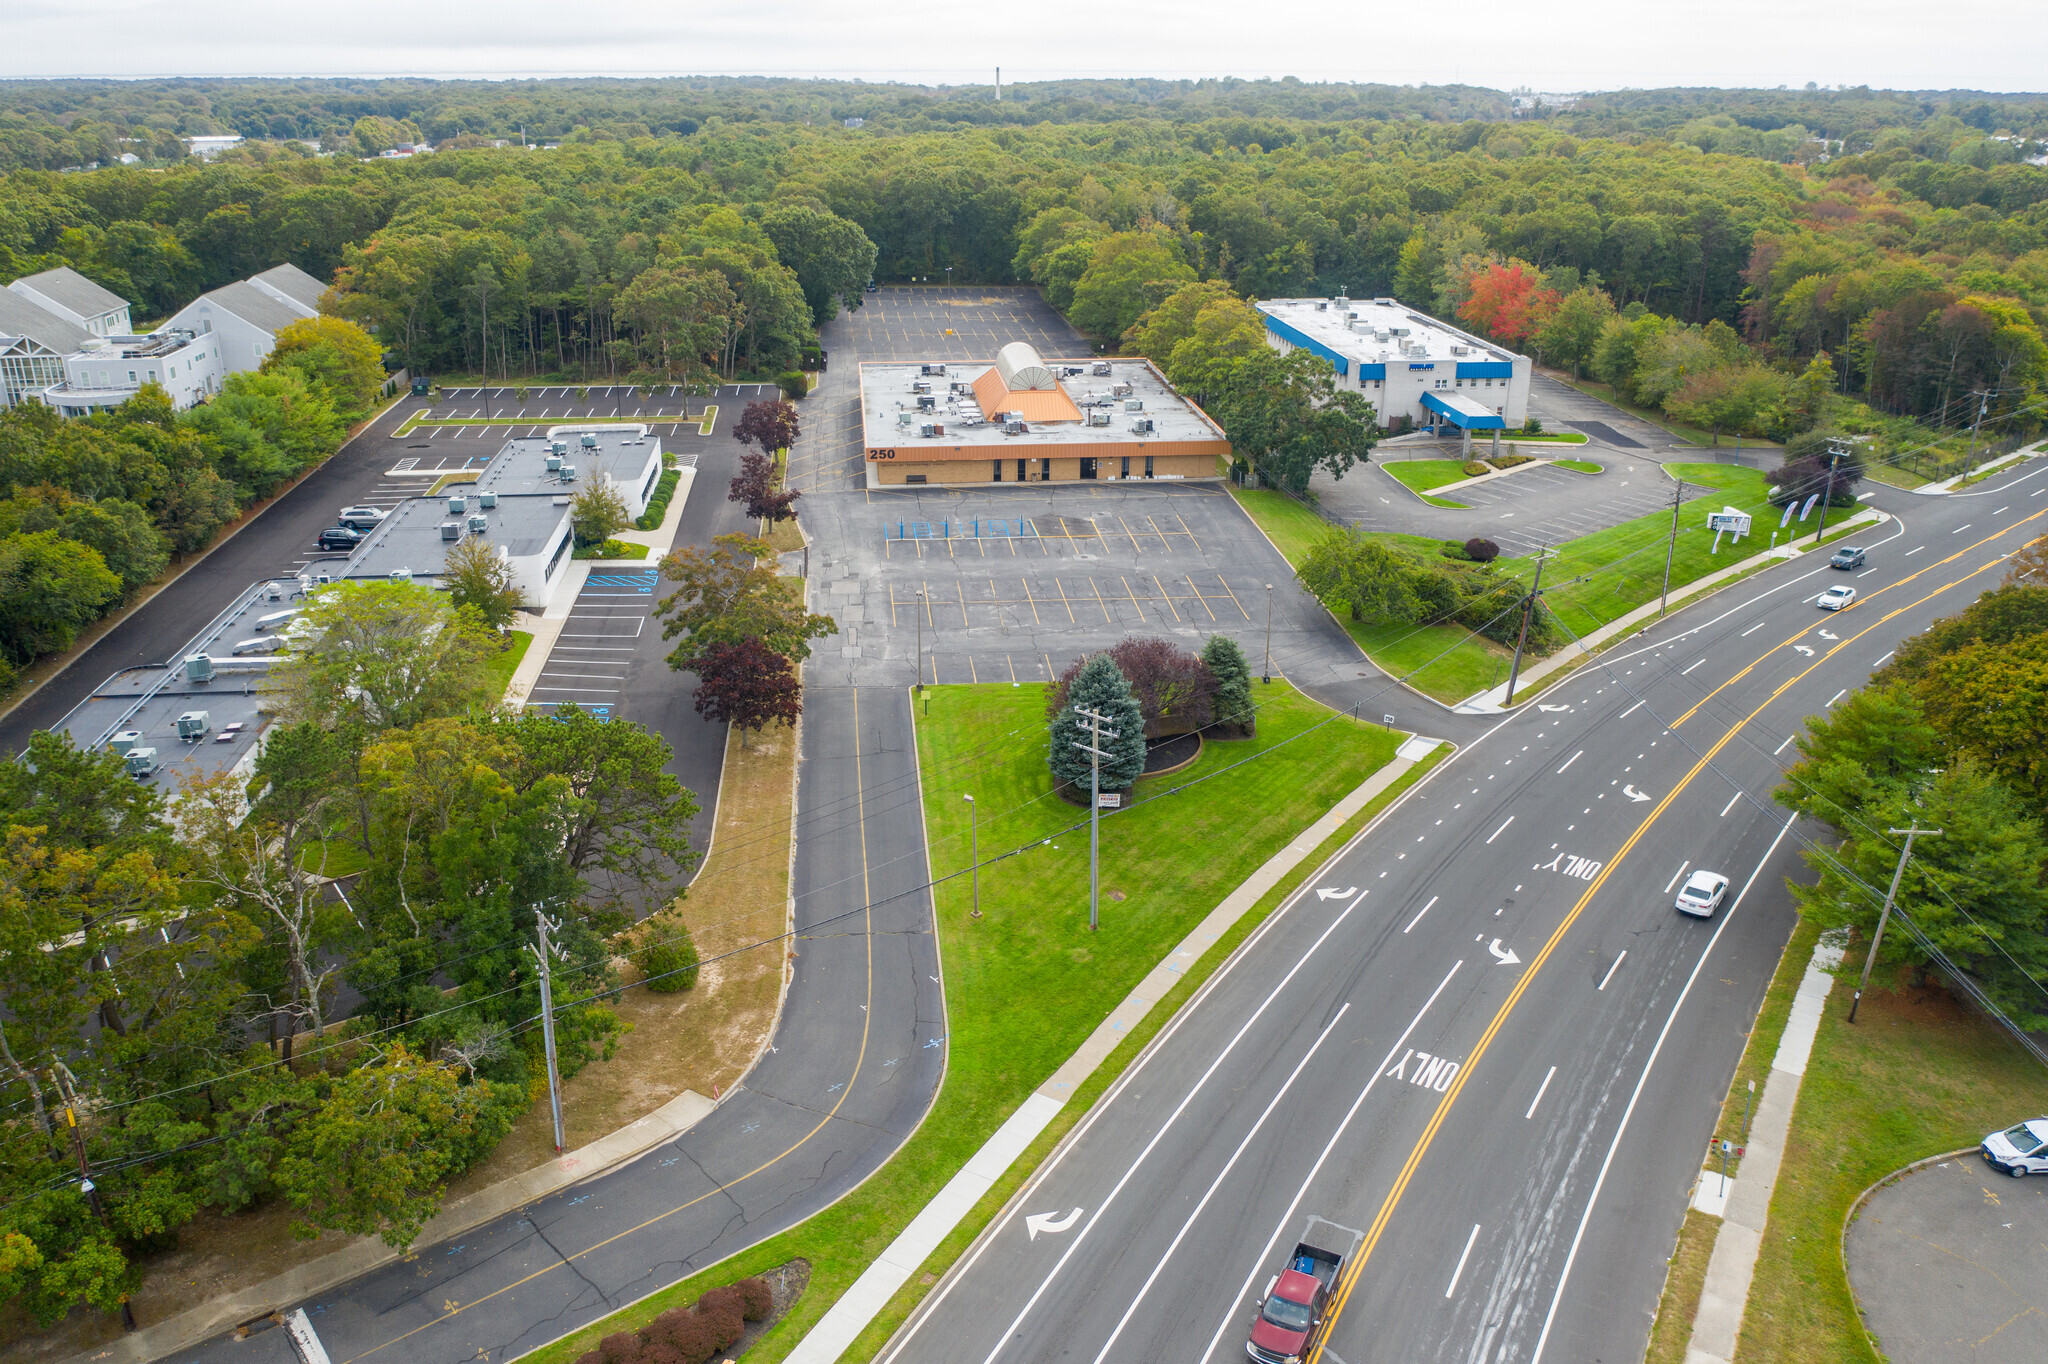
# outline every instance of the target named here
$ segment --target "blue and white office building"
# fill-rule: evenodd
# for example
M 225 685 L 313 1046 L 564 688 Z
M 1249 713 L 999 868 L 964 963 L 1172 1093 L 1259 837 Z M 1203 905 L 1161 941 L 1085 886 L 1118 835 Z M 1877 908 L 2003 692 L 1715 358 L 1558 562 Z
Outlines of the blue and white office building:
M 1341 294 L 1334 298 L 1271 299 L 1255 303 L 1264 318 L 1268 342 L 1281 351 L 1304 348 L 1333 362 L 1340 386 L 1358 391 L 1374 405 L 1382 428 L 1395 428 L 1405 416 L 1412 426 L 1450 427 L 1469 434 L 1518 427 L 1527 417 L 1531 360 L 1401 304 L 1392 298 L 1350 299 Z

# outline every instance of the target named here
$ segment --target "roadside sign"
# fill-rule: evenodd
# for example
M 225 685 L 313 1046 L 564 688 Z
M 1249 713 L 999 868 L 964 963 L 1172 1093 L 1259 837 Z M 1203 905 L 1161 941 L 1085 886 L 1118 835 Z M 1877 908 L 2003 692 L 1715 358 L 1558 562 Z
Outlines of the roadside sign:
M 1098 807 L 1104 809 L 1116 809 L 1121 807 L 1121 793 L 1098 793 Z

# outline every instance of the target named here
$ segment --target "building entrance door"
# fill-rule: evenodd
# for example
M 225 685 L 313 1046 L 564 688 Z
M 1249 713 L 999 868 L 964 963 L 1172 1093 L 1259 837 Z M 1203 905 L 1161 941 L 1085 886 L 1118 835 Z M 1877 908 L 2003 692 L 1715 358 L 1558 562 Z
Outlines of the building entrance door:
M 1079 477 L 1083 480 L 1093 480 L 1097 478 L 1097 459 L 1093 457 L 1081 457 L 1079 461 L 1080 468 Z

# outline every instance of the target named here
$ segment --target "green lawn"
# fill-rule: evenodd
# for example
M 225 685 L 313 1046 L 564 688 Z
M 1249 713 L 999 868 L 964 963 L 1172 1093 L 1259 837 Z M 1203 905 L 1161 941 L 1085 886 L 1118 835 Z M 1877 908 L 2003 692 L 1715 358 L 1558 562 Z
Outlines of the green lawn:
M 485 664 L 492 694 L 501 698 L 533 641 L 533 633 L 514 630 L 507 637 L 507 647 L 487 659 Z
M 1532 442 L 1574 444 L 1586 443 L 1588 438 L 1585 434 L 1577 432 L 1550 432 L 1531 434 L 1518 431 L 1502 431 L 1502 444 Z
M 1087 831 L 1059 832 L 1086 814 L 1048 794 L 1042 686 L 935 686 L 917 725 L 932 874 L 948 878 L 935 893 L 947 991 L 948 1069 L 938 1103 L 905 1148 L 859 1189 L 802 1225 L 527 1357 L 531 1364 L 567 1364 L 609 1332 L 629 1328 L 716 1285 L 804 1256 L 814 1265 L 811 1287 L 799 1304 L 747 1357 L 762 1364 L 780 1359 L 1037 1085 L 1041 1084 L 1172 946 L 1253 870 L 1392 756 L 1399 736 L 1339 717 L 1279 681 L 1259 688 L 1260 731 L 1255 741 L 1211 744 L 1193 768 L 1140 785 L 1131 808 L 1102 822 L 1102 928 L 1087 931 Z M 949 1263 L 1192 989 L 1345 836 L 1342 830 L 1215 945 L 1119 1048 L 938 1253 L 931 1269 Z M 970 919 L 969 808 L 963 794 L 977 797 L 981 859 L 1037 843 L 981 870 L 981 921 Z M 915 1281 L 847 1357 L 867 1359 L 925 1289 Z
M 572 551 L 572 560 L 635 560 L 647 558 L 652 548 L 642 543 L 607 540 L 599 544 L 578 548 Z
M 1283 493 L 1268 489 L 1247 490 L 1232 484 L 1231 489 L 1233 496 L 1272 541 L 1291 566 L 1298 566 L 1313 546 L 1327 536 L 1335 527 L 1313 510 Z
M 2023 1116 L 2048 1112 L 2048 1075 L 2002 1031 L 1939 989 L 1912 990 L 1909 969 L 1890 980 L 1875 975 L 1853 1027 L 1846 1022 L 1852 973 L 1860 968 L 1860 953 L 1852 949 L 1829 999 L 1801 1089 L 1742 1326 L 1736 1364 L 1815 1364 L 1878 1360 L 1856 1308 L 1839 1247 L 1845 1220 L 1863 1189 L 1918 1159 L 1976 1145 L 1984 1134 Z
M 1599 474 L 1604 472 L 1603 467 L 1590 461 L 1571 459 L 1560 459 L 1552 461 L 1555 466 L 1587 474 Z
M 1473 476 L 1464 472 L 1464 460 L 1417 459 L 1385 461 L 1378 466 L 1410 490 L 1419 493 L 1424 493 L 1434 488 L 1461 481 Z

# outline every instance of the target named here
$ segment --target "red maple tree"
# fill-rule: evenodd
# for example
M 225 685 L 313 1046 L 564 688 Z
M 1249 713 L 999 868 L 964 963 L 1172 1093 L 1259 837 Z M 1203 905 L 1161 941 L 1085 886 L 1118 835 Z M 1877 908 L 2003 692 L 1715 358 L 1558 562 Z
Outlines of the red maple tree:
M 739 726 L 744 747 L 749 733 L 777 719 L 793 724 L 801 713 L 801 687 L 790 661 L 752 636 L 733 643 L 715 644 L 699 659 L 694 708 L 705 719 Z
M 1510 265 L 1495 264 L 1471 276 L 1469 296 L 1458 314 L 1487 335 L 1507 345 L 1519 345 L 1537 331 L 1562 299 L 1558 292 L 1543 285 L 1540 276 L 1518 262 Z

